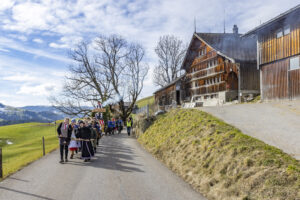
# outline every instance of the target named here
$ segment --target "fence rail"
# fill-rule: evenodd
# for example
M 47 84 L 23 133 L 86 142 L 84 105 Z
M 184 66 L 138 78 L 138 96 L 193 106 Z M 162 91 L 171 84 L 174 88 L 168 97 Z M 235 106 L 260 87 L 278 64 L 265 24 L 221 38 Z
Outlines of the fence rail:
M 7 175 L 15 172 L 15 170 L 8 170 L 8 165 L 14 165 L 13 163 L 14 158 L 6 155 L 10 155 L 11 152 L 10 152 L 12 148 L 11 147 L 9 151 L 7 146 L 0 146 L 0 179 L 1 179 L 7 176 Z M 46 139 L 44 135 L 41 139 L 39 144 L 42 145 L 38 147 L 34 150 L 40 152 L 42 156 L 46 156 L 46 152 L 49 152 L 49 141 L 48 144 L 47 142 L 48 146 L 46 146 Z M 24 164 L 26 164 L 31 162 L 34 160 L 29 159 L 29 160 L 20 165 L 20 167 Z M 24 148 L 24 151 L 26 151 L 26 148 Z M 57 143 L 56 140 L 55 138 L 55 143 Z M 51 148 L 50 152 L 52 150 L 52 146 Z M 34 143 L 35 142 L 31 143 L 34 144 Z M 52 143 L 54 142 L 50 142 Z M 52 145 L 54 144 L 50 144 Z M 47 147 L 47 151 L 46 150 Z M 22 156 L 24 156 L 23 154 Z
M 146 105 L 146 106 L 136 109 L 133 111 L 133 114 L 146 114 L 148 118 L 149 116 L 149 105 Z

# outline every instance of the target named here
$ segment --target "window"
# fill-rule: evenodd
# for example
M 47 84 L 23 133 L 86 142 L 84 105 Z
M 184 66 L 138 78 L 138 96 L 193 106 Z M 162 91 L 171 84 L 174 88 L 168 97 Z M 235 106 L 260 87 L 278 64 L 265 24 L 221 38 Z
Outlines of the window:
M 283 36 L 283 32 L 282 29 L 279 29 L 276 34 L 276 37 L 279 38 Z
M 290 70 L 299 69 L 300 67 L 299 60 L 299 56 L 295 57 L 290 59 Z
M 290 32 L 290 26 L 288 25 L 284 27 L 284 35 L 288 35 Z

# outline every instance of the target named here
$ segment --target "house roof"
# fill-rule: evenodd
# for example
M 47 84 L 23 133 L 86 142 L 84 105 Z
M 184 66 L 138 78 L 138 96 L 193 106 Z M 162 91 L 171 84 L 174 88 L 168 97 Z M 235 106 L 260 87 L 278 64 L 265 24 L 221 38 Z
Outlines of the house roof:
M 205 43 L 213 49 L 217 51 L 218 54 L 225 57 L 233 62 L 248 61 L 256 62 L 257 58 L 256 42 L 255 38 L 249 37 L 241 37 L 241 34 L 227 33 L 194 33 L 190 43 L 186 54 L 184 59 L 182 63 L 181 69 L 186 68 L 186 64 L 188 61 L 188 57 L 194 57 L 198 56 L 191 50 L 194 39 L 198 39 Z M 189 56 L 187 55 L 192 54 Z
M 298 13 L 298 20 L 299 18 L 300 8 L 300 4 L 296 6 L 279 15 L 264 23 L 249 31 L 242 36 L 247 36 L 257 32 L 260 30 L 272 25 L 272 24 L 277 22 L 278 21 L 286 18 L 290 15 Z M 293 20 L 295 20 L 294 18 Z
M 180 76 L 174 80 L 170 83 L 163 87 L 162 87 L 154 92 L 154 94 L 155 94 L 165 89 L 174 84 L 178 81 L 182 79 L 185 75 L 186 74 L 184 74 Z
M 256 41 L 254 38 L 250 37 L 246 37 L 242 38 L 241 34 L 227 33 L 195 33 L 198 38 L 214 49 L 220 54 L 230 59 L 234 62 L 241 61 L 256 61 L 257 57 L 256 48 Z

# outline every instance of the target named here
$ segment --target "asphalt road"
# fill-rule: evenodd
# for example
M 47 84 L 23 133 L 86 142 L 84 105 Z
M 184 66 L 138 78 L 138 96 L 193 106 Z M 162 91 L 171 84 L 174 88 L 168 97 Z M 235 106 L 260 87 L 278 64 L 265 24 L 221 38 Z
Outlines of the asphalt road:
M 261 140 L 268 144 L 276 147 L 291 155 L 300 161 L 300 100 L 296 101 L 281 101 L 265 103 L 249 104 L 240 104 L 215 107 L 202 107 L 200 109 L 209 113 L 240 129 L 243 133 Z
M 155 159 L 150 154 L 140 147 L 136 140 L 128 137 L 124 134 L 119 135 L 107 136 L 102 138 L 98 151 L 91 163 L 85 163 L 79 159 L 75 159 L 66 164 L 59 164 L 59 152 L 56 151 L 31 164 L 20 171 L 0 182 L 0 200 L 33 200 L 37 199 L 54 200 L 85 199 L 94 200 L 167 200 L 204 200 L 205 198 L 195 191 L 186 183 L 178 177 L 161 163 Z

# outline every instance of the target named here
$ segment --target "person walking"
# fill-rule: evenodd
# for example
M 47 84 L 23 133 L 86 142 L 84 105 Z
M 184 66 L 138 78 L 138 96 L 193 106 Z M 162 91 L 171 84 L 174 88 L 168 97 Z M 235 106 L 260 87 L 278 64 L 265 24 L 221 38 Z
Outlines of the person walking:
M 95 153 L 96 153 L 97 143 L 97 134 L 96 125 L 95 121 L 93 121 L 90 127 L 91 131 L 91 140 L 93 147 Z
M 57 129 L 58 136 L 59 140 L 60 148 L 60 163 L 68 162 L 68 146 L 71 138 L 72 132 L 72 128 L 69 124 L 69 118 L 65 118 L 64 122 L 60 123 Z M 64 155 L 65 153 L 65 160 L 63 159 Z
M 90 161 L 93 156 L 94 156 L 94 152 L 93 147 L 91 141 L 91 130 L 84 121 L 80 121 L 80 127 L 78 130 L 78 136 L 81 141 L 82 141 L 81 146 L 81 159 L 84 159 L 84 162 Z
M 77 129 L 76 126 L 76 120 L 74 119 L 71 120 L 72 131 L 71 138 L 69 146 L 69 150 L 71 151 L 70 159 L 73 159 L 74 153 L 74 152 L 78 150 L 78 142 L 76 136 Z
M 123 129 L 123 122 L 120 116 L 119 119 L 117 121 L 117 126 L 118 134 L 120 134 Z
M 127 121 L 127 125 L 126 123 L 127 127 L 127 131 L 129 137 L 131 133 L 132 124 L 132 120 L 129 118 Z
M 109 135 L 114 134 L 114 127 L 113 122 L 114 121 L 110 120 L 108 122 L 108 131 Z

